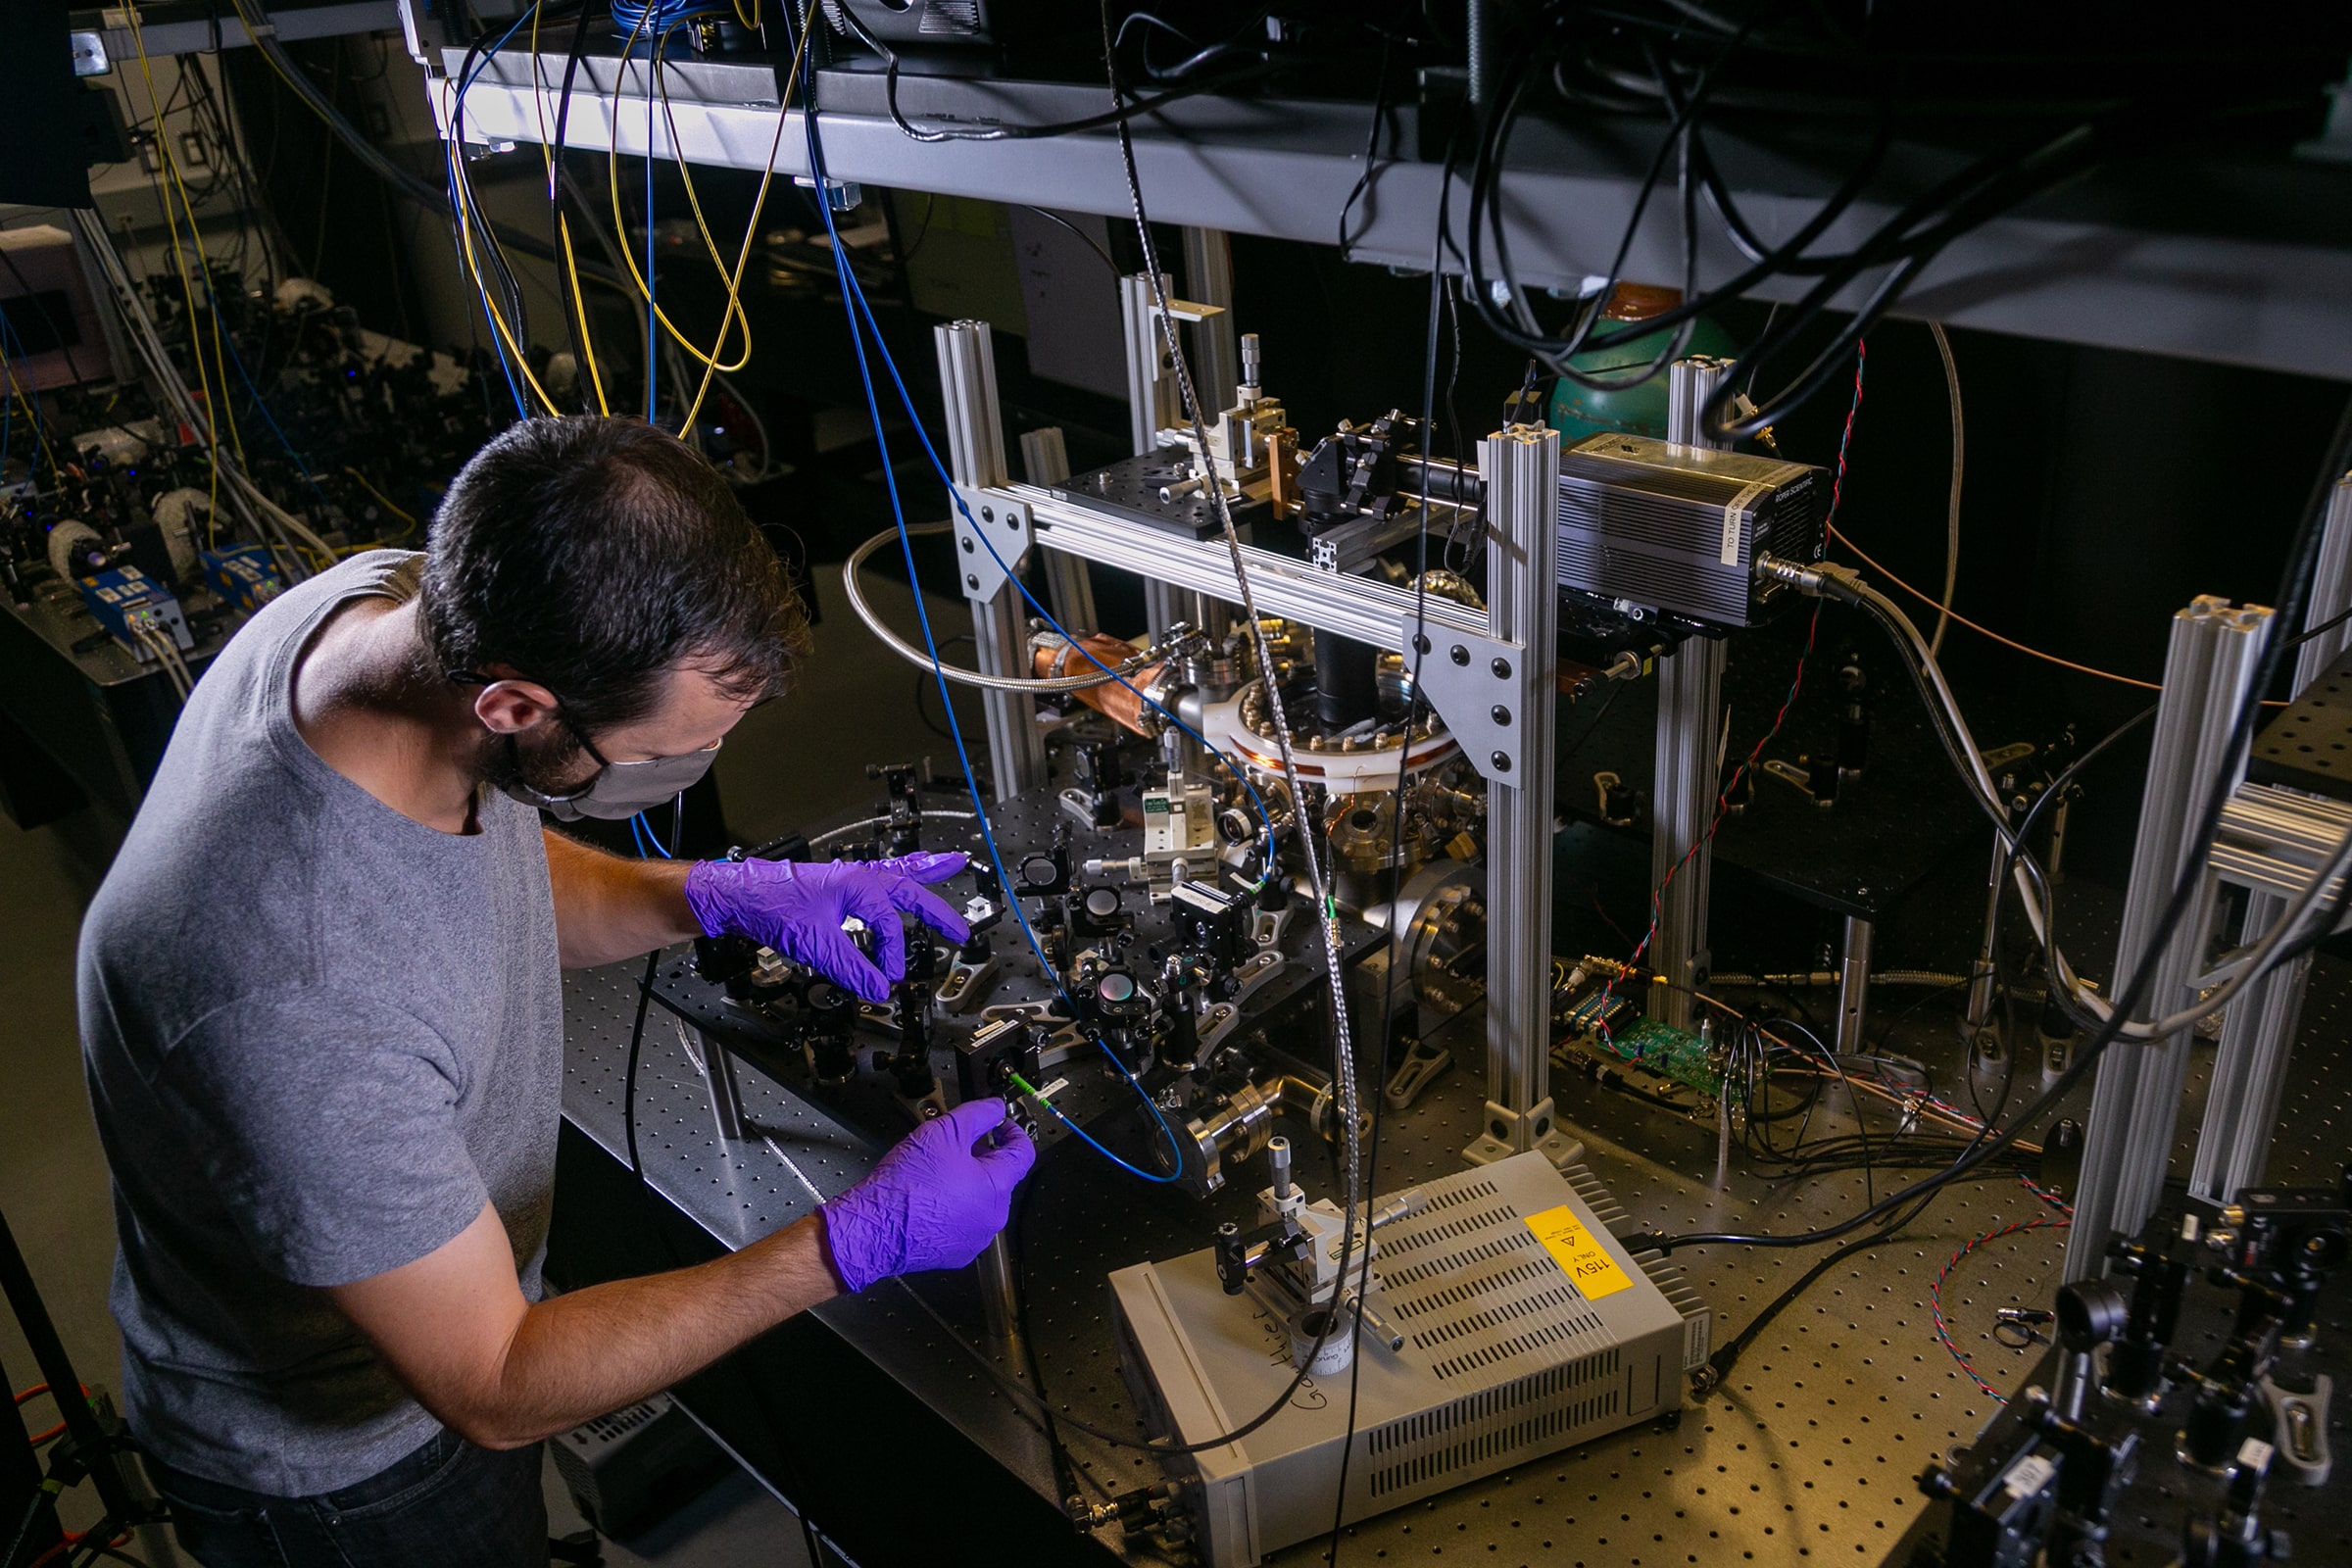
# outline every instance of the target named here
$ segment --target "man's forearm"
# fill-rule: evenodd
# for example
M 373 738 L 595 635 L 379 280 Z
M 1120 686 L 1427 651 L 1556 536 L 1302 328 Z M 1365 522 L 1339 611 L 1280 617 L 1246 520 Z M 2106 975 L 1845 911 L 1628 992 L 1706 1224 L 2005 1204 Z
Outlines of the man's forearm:
M 597 1286 L 541 1301 L 522 1317 L 504 1359 L 497 1388 L 481 1396 L 467 1435 L 486 1446 L 509 1448 L 536 1442 L 667 1389 L 791 1316 L 841 1292 L 823 1254 L 822 1219 L 812 1215 L 748 1249 L 695 1267 Z
M 547 829 L 545 837 L 562 961 L 565 967 L 581 967 L 624 959 L 702 934 L 685 900 L 684 885 L 690 862 L 633 860 L 605 853 Z

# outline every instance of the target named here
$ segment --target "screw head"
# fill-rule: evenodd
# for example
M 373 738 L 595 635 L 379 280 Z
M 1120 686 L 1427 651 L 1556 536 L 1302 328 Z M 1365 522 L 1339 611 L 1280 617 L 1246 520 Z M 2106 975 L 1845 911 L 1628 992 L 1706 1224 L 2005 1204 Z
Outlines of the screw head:
M 1464 645 L 1456 644 L 1451 647 L 1449 654 L 1451 661 L 1457 665 L 1466 666 L 1470 660 L 1469 650 Z
M 1510 721 L 1511 716 L 1509 709 L 1502 705 L 1495 705 L 1491 710 L 1491 716 L 1494 722 L 1499 725 L 1507 725 Z
M 1509 772 L 1511 765 L 1510 758 L 1507 753 L 1498 750 L 1491 754 L 1491 764 L 1499 772 Z
M 1507 679 L 1511 677 L 1512 667 L 1506 659 L 1498 657 L 1492 661 L 1491 667 L 1493 674 L 1499 679 Z
M 1431 645 L 1430 641 L 1425 634 L 1416 634 L 1411 643 L 1416 652 L 1425 655 L 1430 651 Z
M 965 579 L 968 590 L 976 592 L 978 588 L 978 583 L 976 574 L 967 574 Z
M 992 507 L 983 506 L 981 515 L 984 521 L 993 523 L 996 519 Z
M 961 550 L 967 554 L 973 554 L 975 550 L 974 540 L 967 536 L 960 541 Z

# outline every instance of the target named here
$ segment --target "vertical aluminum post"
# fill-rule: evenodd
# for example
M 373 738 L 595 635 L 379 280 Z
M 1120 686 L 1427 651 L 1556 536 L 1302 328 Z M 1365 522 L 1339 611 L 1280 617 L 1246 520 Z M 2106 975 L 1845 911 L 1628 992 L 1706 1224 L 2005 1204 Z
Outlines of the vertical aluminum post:
M 1690 1028 L 1695 1005 L 1692 992 L 1704 985 L 1709 965 L 1707 916 L 1711 875 L 1711 845 L 1702 843 L 1713 816 L 1720 786 L 1721 683 L 1727 650 L 1720 641 L 1694 637 L 1658 661 L 1659 698 L 1654 758 L 1651 884 L 1657 898 L 1656 932 L 1649 945 L 1648 963 L 1670 983 L 1648 988 L 1648 1016 L 1678 1028 Z M 1698 411 L 1733 366 L 1730 361 L 1696 356 L 1670 366 L 1668 440 L 1684 445 L 1711 447 L 1719 444 L 1702 439 Z
M 1008 1244 L 1001 1232 L 972 1264 L 978 1282 L 985 1327 L 990 1348 L 1008 1363 L 1008 1369 L 1016 1379 L 1027 1382 L 1026 1354 L 1022 1342 L 1024 1327 L 1020 1320 Z
M 1219 307 L 1219 313 L 1199 323 L 1193 334 L 1190 367 L 1204 420 L 1212 420 L 1235 402 L 1238 367 L 1237 332 L 1234 315 L 1230 237 L 1222 230 L 1187 226 L 1183 231 L 1186 297 L 1196 303 Z
M 1123 275 L 1119 281 L 1128 376 L 1132 447 L 1139 457 L 1159 450 L 1158 431 L 1178 425 L 1184 416 L 1178 385 L 1159 322 L 1150 274 Z M 1147 577 L 1144 584 L 1147 627 L 1154 639 L 1189 612 L 1188 594 Z M 1173 293 L 1173 282 L 1163 273 L 1160 279 L 1161 293 Z
M 2285 1086 L 2310 961 L 2307 955 L 2251 983 L 2226 1013 L 2190 1177 L 2190 1196 L 2221 1202 L 2230 1201 L 2241 1188 L 2262 1182 Z M 2338 480 L 2329 499 L 2305 626 L 2321 626 L 2352 610 L 2352 474 Z M 2328 668 L 2352 643 L 2352 622 L 2321 632 L 2299 649 L 2294 686 L 2297 696 Z M 2256 939 L 2276 922 L 2284 907 L 2283 898 L 2263 890 L 2251 890 L 2247 901 L 2240 940 Z
M 1119 281 L 1130 405 L 1132 448 L 1137 455 L 1147 455 L 1158 449 L 1158 431 L 1178 425 L 1182 416 L 1177 384 L 1157 317 L 1151 277 L 1141 273 L 1122 276 Z M 1162 293 L 1173 293 L 1173 283 L 1163 274 L 1159 283 Z
M 2230 1202 L 2242 1187 L 2261 1184 L 2287 1079 L 2287 1071 L 2311 960 L 2307 954 L 2250 984 L 2228 1008 L 2210 1079 L 2207 1104 L 2196 1147 L 2189 1184 L 2190 1197 Z M 2259 939 L 2283 913 L 2284 899 L 2256 889 L 2249 894 L 2242 928 L 2243 940 Z
M 1836 1052 L 1841 1055 L 1860 1053 L 1866 1049 L 1864 1036 L 1874 926 L 1869 919 L 1848 915 L 1843 920 L 1843 946 L 1838 978 L 1838 1014 L 1836 1027 Z
M 1545 426 L 1517 424 L 1486 439 L 1480 448 L 1488 514 L 1487 594 L 1492 637 L 1517 646 L 1514 700 L 1520 705 L 1523 737 L 1516 779 L 1489 782 L 1487 1047 L 1488 1082 L 1484 1132 L 1464 1152 L 1472 1163 L 1488 1163 L 1533 1148 L 1563 1163 L 1580 1146 L 1557 1131 L 1548 1088 L 1556 669 L 1558 434 Z
M 1070 634 L 1083 636 L 1100 628 L 1086 561 L 1044 546 L 1037 546 L 1054 616 Z M 1062 430 L 1050 426 L 1023 433 L 1019 438 L 1025 475 L 1028 483 L 1048 488 L 1068 479 L 1070 468 Z
M 2008 1048 L 1995 1022 L 1994 1011 L 1996 1000 L 1994 943 L 1996 939 L 1999 908 L 2004 893 L 2009 845 L 1996 831 L 1993 840 L 1986 888 L 1983 937 L 1971 973 L 1963 1030 L 1967 1040 L 1972 1066 L 1979 1062 L 1998 1062 Z M 2057 809 L 2063 813 L 2067 807 L 2063 800 Z M 2053 845 L 2057 842 L 2054 826 Z
M 935 326 L 952 475 L 959 487 L 1000 486 L 1008 483 L 990 325 L 984 321 L 960 320 Z M 982 696 L 997 799 L 1002 802 L 1048 781 L 1045 752 L 1032 699 L 1018 693 L 988 690 Z M 973 618 L 977 667 L 986 674 L 1029 674 L 1027 625 L 1018 586 L 1009 578 L 986 596 L 966 591 Z
M 2340 478 L 2332 491 L 2325 522 L 2319 561 L 2304 620 L 2305 627 L 2321 626 L 2352 610 L 2352 473 Z M 2299 693 L 2336 661 L 2352 643 L 2352 620 L 2319 633 L 2299 649 L 2294 689 Z
M 2156 945 L 2160 922 L 2182 871 L 2195 821 L 2214 787 L 2234 788 L 2244 772 L 2245 754 L 2228 755 L 2230 730 L 2269 632 L 2273 612 L 2258 607 L 2234 608 L 2225 599 L 2201 595 L 2174 620 L 2114 973 L 2117 994 L 2148 963 L 2157 966 L 2134 1015 L 2144 1021 L 2183 1007 L 2212 925 L 2216 883 L 2205 869 L 2180 923 L 2160 951 Z M 2112 1237 L 2136 1231 L 2156 1206 L 2175 1136 L 2191 1030 L 2149 1043 L 2120 1040 L 2105 1049 L 2098 1065 L 2063 1277 L 2070 1282 L 2099 1274 Z
M 1230 236 L 1223 230 L 1187 226 L 1183 231 L 1186 298 L 1195 303 L 1216 307 L 1216 313 L 1192 327 L 1190 367 L 1204 427 L 1215 428 L 1223 411 L 1235 405 L 1239 380 L 1238 325 L 1233 310 L 1233 279 Z M 1207 595 L 1193 592 L 1177 601 L 1182 619 L 1210 633 L 1212 643 L 1220 638 L 1235 609 Z

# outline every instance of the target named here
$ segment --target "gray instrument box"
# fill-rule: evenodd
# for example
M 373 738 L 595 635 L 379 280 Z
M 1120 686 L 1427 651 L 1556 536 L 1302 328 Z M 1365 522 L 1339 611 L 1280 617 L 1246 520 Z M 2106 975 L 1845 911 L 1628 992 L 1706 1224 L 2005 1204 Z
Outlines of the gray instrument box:
M 1357 1408 L 1344 1517 L 1351 1523 L 1659 1414 L 1679 1404 L 1683 1373 L 1707 1357 L 1712 1316 L 1666 1259 L 1638 1264 L 1608 1230 L 1625 1219 L 1598 1180 L 1577 1165 L 1564 1174 L 1532 1152 L 1425 1184 L 1427 1207 L 1381 1229 L 1374 1272 L 1383 1306 L 1406 1342 L 1398 1352 L 1359 1336 Z M 1150 1430 L 1191 1443 L 1231 1431 L 1271 1404 L 1294 1376 L 1287 1327 L 1250 1295 L 1224 1295 L 1209 1250 L 1165 1262 L 1141 1264 L 1110 1275 L 1123 1373 Z M 1247 1568 L 1267 1553 L 1329 1530 L 1348 1417 L 1348 1374 L 1304 1382 L 1282 1412 L 1242 1441 L 1166 1462 L 1190 1507 L 1201 1558 L 1213 1568 Z
M 1558 486 L 1558 574 L 1561 585 L 1615 603 L 1636 605 L 1718 626 L 1742 627 L 1755 623 L 1785 586 L 1754 577 L 1755 560 L 1765 554 L 1809 565 L 1824 555 L 1829 477 L 1820 467 L 1744 454 L 1676 445 L 1646 437 L 1603 433 L 1561 453 Z

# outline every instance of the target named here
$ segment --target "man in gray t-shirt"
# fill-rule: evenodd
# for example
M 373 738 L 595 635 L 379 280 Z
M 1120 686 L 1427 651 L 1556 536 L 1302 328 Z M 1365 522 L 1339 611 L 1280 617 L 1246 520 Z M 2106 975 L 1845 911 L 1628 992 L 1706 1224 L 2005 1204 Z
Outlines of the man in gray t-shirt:
M 699 934 L 746 934 L 878 1001 L 904 972 L 902 910 L 961 941 L 962 921 L 923 885 L 960 869 L 959 855 L 831 864 L 625 861 L 543 829 L 539 815 L 623 817 L 669 800 L 703 772 L 726 731 L 782 681 L 807 625 L 773 555 L 715 473 L 673 438 L 634 420 L 564 418 L 518 423 L 473 459 L 440 508 L 423 554 L 362 554 L 288 591 L 253 618 L 205 672 L 82 933 L 78 972 L 85 1064 L 97 1127 L 113 1171 L 126 1415 L 188 1551 L 207 1565 L 520 1564 L 544 1560 L 536 1443 L 668 1385 L 813 1302 L 894 1272 L 967 1263 L 999 1229 L 1031 1151 L 995 1135 L 1002 1107 L 974 1104 L 915 1132 L 858 1188 L 768 1240 L 698 1268 L 540 1298 L 564 1059 L 559 966 L 611 962 Z M 842 933 L 853 915 L 880 937 L 871 962 Z

